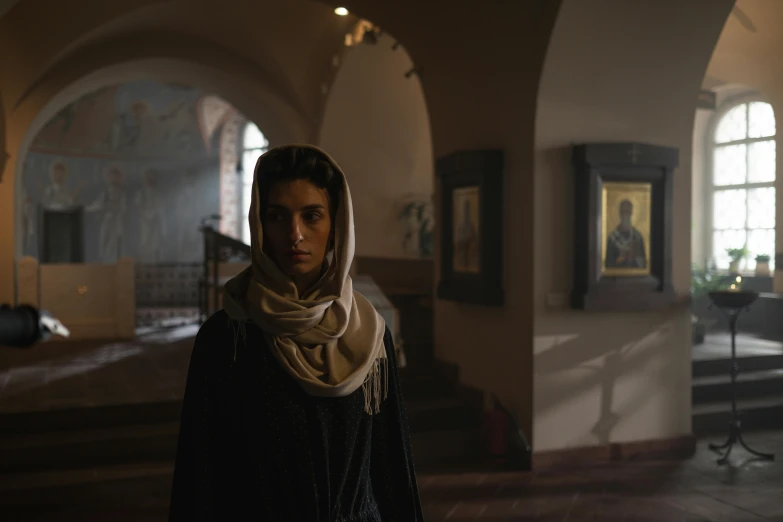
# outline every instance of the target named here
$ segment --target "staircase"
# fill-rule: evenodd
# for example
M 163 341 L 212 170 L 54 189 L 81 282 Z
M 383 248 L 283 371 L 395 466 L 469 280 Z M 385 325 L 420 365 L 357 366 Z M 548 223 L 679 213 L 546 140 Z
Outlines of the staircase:
M 10 474 L 132 465 L 139 462 L 165 464 L 173 463 L 176 448 L 181 404 L 173 400 L 163 402 L 107 406 L 43 412 L 11 413 L 0 415 L 0 477 Z M 416 464 L 419 471 L 441 471 L 471 468 L 479 459 L 482 394 L 459 385 L 457 367 L 436 361 L 432 355 L 431 311 L 415 309 L 416 315 L 422 319 L 422 325 L 411 324 L 406 350 L 408 357 L 408 366 L 399 372 L 411 429 Z M 422 303 L 426 307 L 432 298 L 427 298 Z
M 738 334 L 736 342 L 739 370 L 736 387 L 737 405 L 745 430 L 775 429 L 783 427 L 783 344 Z M 731 354 L 731 343 L 729 334 L 708 334 L 703 345 L 694 346 L 692 393 L 693 432 L 697 436 L 706 436 L 727 433 L 730 418 L 732 393 L 730 382 Z
M 417 469 L 429 472 L 475 469 L 481 465 L 481 430 L 483 406 L 483 393 L 459 384 L 459 370 L 457 366 L 436 359 L 433 350 L 434 345 L 432 295 L 410 293 L 388 296 L 400 314 L 400 326 L 407 362 L 406 368 L 400 370 L 401 385 L 406 403 L 412 434 L 414 455 Z

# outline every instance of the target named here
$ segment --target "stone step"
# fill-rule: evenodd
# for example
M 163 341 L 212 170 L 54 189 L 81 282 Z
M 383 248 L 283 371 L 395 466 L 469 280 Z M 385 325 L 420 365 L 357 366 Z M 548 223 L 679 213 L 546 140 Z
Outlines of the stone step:
M 747 338 L 737 341 L 737 360 L 740 366 L 740 371 L 745 372 L 779 369 L 783 368 L 783 345 L 777 342 L 758 339 Z M 725 339 L 719 338 L 720 342 L 712 341 L 709 347 L 694 347 L 692 367 L 692 376 L 697 377 L 705 377 L 711 375 L 728 375 L 731 362 L 731 346 Z
M 164 401 L 151 403 L 121 404 L 90 407 L 71 408 L 58 410 L 34 411 L 0 414 L 1 436 L 47 434 L 75 430 L 105 429 L 114 427 L 178 422 L 182 406 L 180 401 Z
M 481 423 L 482 404 L 478 401 L 459 397 L 444 397 L 436 399 L 417 401 L 409 401 L 406 405 L 411 431 L 415 433 L 448 429 L 477 431 Z
M 404 396 L 408 401 L 429 398 L 452 396 L 456 394 L 459 387 L 459 378 L 458 369 L 445 364 L 438 364 L 430 362 L 426 364 L 413 364 L 409 362 L 409 366 L 400 370 L 400 385 Z
M 776 369 L 783 369 L 783 354 L 777 354 L 775 355 L 749 355 L 737 357 L 738 363 L 742 372 L 749 372 Z M 722 358 L 699 360 L 692 361 L 692 374 L 694 378 L 699 377 L 728 375 L 731 365 L 731 358 Z
M 154 462 L 172 460 L 175 453 L 181 405 L 178 401 L 160 403 L 120 405 L 108 407 L 84 408 L 54 411 L 7 414 L 0 417 L 0 425 L 4 426 L 0 439 L 0 473 L 68 469 L 96 466 L 118 465 L 141 460 Z M 427 455 L 426 462 L 443 464 L 444 460 L 461 458 L 467 440 L 475 440 L 481 425 L 481 395 L 459 387 L 453 389 L 450 396 L 428 396 L 422 399 L 411 399 L 406 395 L 406 406 L 414 444 L 419 452 Z M 431 432 L 438 433 L 437 443 L 419 442 L 432 440 Z
M 783 427 L 783 393 L 779 393 L 760 398 L 737 400 L 737 408 L 741 415 L 742 428 L 749 431 L 756 430 L 777 429 Z M 698 404 L 694 404 L 692 408 L 692 426 L 694 434 L 699 437 L 707 435 L 714 435 L 728 432 L 729 423 L 731 419 L 731 401 L 720 401 Z
M 737 376 L 737 382 L 735 386 L 737 400 L 760 398 L 783 393 L 783 369 L 771 369 L 758 371 L 742 372 Z M 692 401 L 694 405 L 706 403 L 727 402 L 731 400 L 732 394 L 731 379 L 730 375 L 713 375 L 694 378 L 692 382 Z
M 0 474 L 13 473 L 75 469 L 126 464 L 142 461 L 151 462 L 172 461 L 175 455 L 179 426 L 177 422 L 169 423 L 117 426 L 106 428 L 65 431 L 27 435 L 7 436 L 0 437 Z

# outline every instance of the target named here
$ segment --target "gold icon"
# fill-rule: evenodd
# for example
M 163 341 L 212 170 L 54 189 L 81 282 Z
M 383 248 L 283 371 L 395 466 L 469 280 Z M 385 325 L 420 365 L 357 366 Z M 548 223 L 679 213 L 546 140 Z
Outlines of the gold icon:
M 83 285 L 77 287 L 77 293 L 81 296 L 85 294 L 88 290 L 88 287 Z

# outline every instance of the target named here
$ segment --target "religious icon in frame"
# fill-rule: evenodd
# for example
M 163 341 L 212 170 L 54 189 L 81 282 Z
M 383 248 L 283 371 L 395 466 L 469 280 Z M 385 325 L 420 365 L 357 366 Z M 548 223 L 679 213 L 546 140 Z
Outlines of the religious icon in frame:
M 473 273 L 480 273 L 480 250 L 481 246 L 480 235 L 480 188 L 476 186 L 455 188 L 452 193 L 453 235 L 453 258 L 452 267 L 454 272 Z
M 646 275 L 650 274 L 650 225 L 652 184 L 643 182 L 627 183 L 605 182 L 602 187 L 602 271 L 603 275 L 623 276 Z
M 574 173 L 575 177 L 574 280 L 571 297 L 571 307 L 584 310 L 611 311 L 644 310 L 668 306 L 676 300 L 671 282 L 672 272 L 672 177 L 678 162 L 678 150 L 674 148 L 635 143 L 597 143 L 576 146 L 573 150 Z
M 439 158 L 436 163 L 440 206 L 439 211 L 440 277 L 437 287 L 437 296 L 441 299 L 487 306 L 501 306 L 504 301 L 502 277 L 503 269 L 503 250 L 502 189 L 504 162 L 504 153 L 500 150 L 465 150 Z

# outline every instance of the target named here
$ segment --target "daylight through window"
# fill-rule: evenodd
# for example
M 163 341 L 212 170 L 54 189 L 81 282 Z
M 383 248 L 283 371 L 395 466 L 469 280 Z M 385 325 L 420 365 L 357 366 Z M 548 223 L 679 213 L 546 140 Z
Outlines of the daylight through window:
M 713 143 L 714 148 L 712 178 L 712 253 L 718 269 L 729 269 L 730 259 L 726 250 L 746 248 L 748 253 L 741 261 L 739 267 L 741 271 L 754 269 L 756 255 L 770 255 L 770 267 L 774 269 L 775 239 L 775 224 L 776 124 L 772 106 L 763 102 L 749 102 L 734 106 L 723 115 L 717 125 Z
M 246 244 L 250 244 L 250 230 L 247 218 L 250 208 L 254 170 L 258 157 L 268 149 L 269 143 L 255 123 L 248 122 L 245 127 L 243 138 L 242 177 L 242 205 L 240 217 L 240 222 L 243 223 L 242 232 L 242 239 Z

